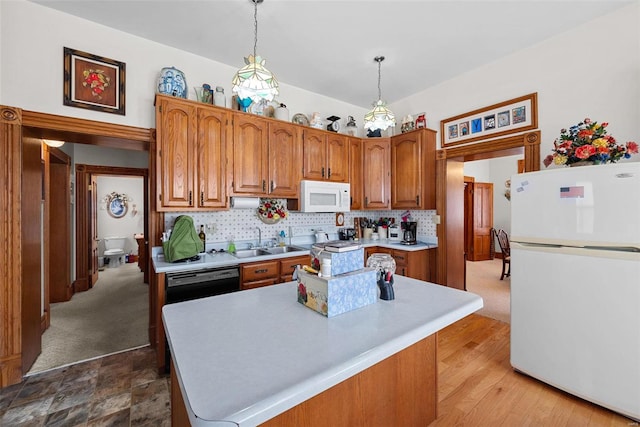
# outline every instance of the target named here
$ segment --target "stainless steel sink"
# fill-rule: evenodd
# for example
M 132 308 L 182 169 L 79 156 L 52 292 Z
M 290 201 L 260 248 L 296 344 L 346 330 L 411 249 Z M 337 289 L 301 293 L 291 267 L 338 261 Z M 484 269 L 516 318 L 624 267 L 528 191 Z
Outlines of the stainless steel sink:
M 265 255 L 270 255 L 271 253 L 266 251 L 265 249 L 255 248 L 257 249 L 251 249 L 237 250 L 233 255 L 238 258 L 247 258 Z
M 300 247 L 294 246 L 278 246 L 276 247 L 264 249 L 267 253 L 272 254 L 280 254 L 285 253 L 302 251 L 306 251 L 306 249 Z

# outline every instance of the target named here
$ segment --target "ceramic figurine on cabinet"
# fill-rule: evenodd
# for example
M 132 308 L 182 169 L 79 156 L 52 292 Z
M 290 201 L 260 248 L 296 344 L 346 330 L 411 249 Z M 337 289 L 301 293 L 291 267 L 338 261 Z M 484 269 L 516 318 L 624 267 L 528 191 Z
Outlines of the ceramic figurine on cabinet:
M 401 127 L 401 132 L 404 133 L 409 131 L 414 130 L 414 126 L 415 126 L 413 117 L 412 115 L 408 115 L 403 118 L 403 119 Z
M 320 117 L 320 113 L 318 112 L 314 112 L 311 119 L 310 124 L 310 126 L 314 128 L 323 129 L 323 121 Z
M 416 120 L 416 129 L 425 128 L 426 128 L 426 121 L 425 114 L 420 114 Z
M 161 71 L 157 86 L 157 93 L 168 95 L 187 99 L 187 86 L 186 79 L 183 72 L 173 67 L 164 67 Z
M 348 120 L 346 126 L 346 133 L 351 136 L 357 136 L 357 125 L 353 116 L 348 116 Z

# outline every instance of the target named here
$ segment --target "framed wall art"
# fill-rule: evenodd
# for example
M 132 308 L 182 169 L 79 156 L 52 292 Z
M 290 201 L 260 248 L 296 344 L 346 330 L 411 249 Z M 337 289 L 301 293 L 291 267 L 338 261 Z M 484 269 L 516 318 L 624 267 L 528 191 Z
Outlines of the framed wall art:
M 441 148 L 464 144 L 537 128 L 537 93 L 532 93 L 527 95 L 482 108 L 441 121 Z
M 63 105 L 117 114 L 125 115 L 125 63 L 96 55 L 64 47 L 64 79 L 63 90 L 64 94 Z

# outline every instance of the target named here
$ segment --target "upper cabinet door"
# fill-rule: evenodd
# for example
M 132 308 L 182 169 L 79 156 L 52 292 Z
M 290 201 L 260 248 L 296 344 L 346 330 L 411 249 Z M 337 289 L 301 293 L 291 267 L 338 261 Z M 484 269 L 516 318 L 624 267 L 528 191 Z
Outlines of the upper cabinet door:
M 298 126 L 284 122 L 275 121 L 269 123 L 269 192 L 273 197 L 296 198 L 299 196 L 300 181 L 302 176 L 302 129 Z
M 209 208 L 223 208 L 227 206 L 226 189 L 226 154 L 228 114 L 224 111 L 198 108 L 198 136 L 197 140 L 198 178 L 198 207 Z
M 247 195 L 263 195 L 268 193 L 268 135 L 268 126 L 266 121 L 246 114 L 234 114 L 233 125 L 234 138 L 233 151 L 233 193 Z
M 392 205 L 392 209 L 417 209 L 422 208 L 424 202 L 423 187 L 423 161 L 421 135 L 419 132 L 410 132 L 392 138 L 391 143 L 391 183 Z
M 327 137 L 327 162 L 326 169 L 327 167 L 326 179 L 336 182 L 349 182 L 349 150 L 348 137 L 340 134 L 330 133 Z
M 160 191 L 157 207 L 159 211 L 165 208 L 191 208 L 195 206 L 194 181 L 194 174 L 196 170 L 196 154 L 194 149 L 196 129 L 196 120 L 195 107 L 183 102 L 166 99 L 161 99 L 158 103 L 156 109 L 156 118 L 158 149 L 156 158 L 157 170 L 157 187 Z
M 327 175 L 326 165 L 327 161 L 326 142 L 326 132 L 309 128 L 303 130 L 303 175 L 304 179 L 315 180 L 325 180 Z
M 363 155 L 362 151 L 363 141 L 359 138 L 349 138 L 349 178 L 351 198 L 351 210 L 361 210 L 363 203 Z
M 389 166 L 390 156 L 390 142 L 389 138 L 371 138 L 363 141 L 364 146 L 363 153 L 363 166 L 364 172 L 363 176 L 364 184 L 364 209 L 372 210 L 381 209 L 389 209 L 390 205 L 390 170 Z
M 428 129 L 421 129 L 395 136 L 391 138 L 391 192 L 392 198 L 391 209 L 435 209 L 435 131 Z

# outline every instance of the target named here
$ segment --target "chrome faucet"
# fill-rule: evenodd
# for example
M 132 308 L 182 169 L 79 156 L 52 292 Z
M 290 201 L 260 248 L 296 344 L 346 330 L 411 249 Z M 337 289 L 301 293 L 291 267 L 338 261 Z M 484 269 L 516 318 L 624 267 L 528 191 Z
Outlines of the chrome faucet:
M 261 231 L 260 227 L 256 227 L 258 231 L 259 236 L 258 247 L 262 247 L 262 242 Z

